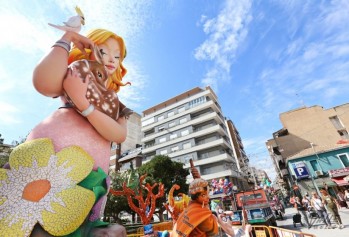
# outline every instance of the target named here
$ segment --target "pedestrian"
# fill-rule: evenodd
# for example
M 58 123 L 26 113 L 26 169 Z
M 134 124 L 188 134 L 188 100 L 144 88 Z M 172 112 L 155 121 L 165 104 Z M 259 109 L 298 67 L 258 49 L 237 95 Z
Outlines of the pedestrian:
M 348 208 L 348 206 L 345 200 L 345 195 L 342 190 L 339 190 L 337 194 L 338 200 L 338 201 L 340 208 L 344 207 Z
M 311 205 L 316 211 L 319 217 L 322 219 L 326 226 L 326 228 L 332 229 L 333 228 L 332 226 L 323 202 L 322 201 L 322 200 L 318 195 L 316 192 L 312 192 Z
M 329 195 L 329 194 L 325 189 L 321 189 L 320 191 L 322 195 L 322 203 L 326 205 L 328 210 L 334 217 L 336 221 L 338 226 L 340 229 L 344 228 L 341 218 L 338 211 L 338 204 L 336 199 Z
M 297 196 L 293 195 L 292 195 L 289 200 L 289 204 L 292 206 L 294 206 L 295 202 L 295 197 Z
M 346 189 L 344 193 L 344 197 L 347 204 L 348 209 L 349 207 L 349 191 Z
M 299 197 L 295 197 L 295 202 L 294 206 L 298 213 L 301 214 L 302 218 L 303 219 L 304 219 L 306 226 L 309 229 L 311 227 L 309 223 L 308 218 L 306 213 L 306 209 L 307 210 L 305 205 L 300 201 Z
M 307 211 L 308 209 L 308 208 L 310 205 L 310 198 L 308 193 L 307 193 L 303 196 L 302 203 L 305 207 L 306 209 Z

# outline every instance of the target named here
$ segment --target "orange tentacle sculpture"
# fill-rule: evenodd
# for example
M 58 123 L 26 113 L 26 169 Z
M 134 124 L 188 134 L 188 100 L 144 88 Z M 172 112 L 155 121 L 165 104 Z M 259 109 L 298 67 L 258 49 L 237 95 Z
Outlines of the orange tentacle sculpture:
M 143 225 L 148 225 L 150 222 L 156 208 L 156 200 L 164 195 L 164 185 L 161 183 L 156 183 L 151 186 L 148 182 L 144 185 L 142 184 L 144 180 L 147 175 L 146 174 L 139 177 L 139 186 L 137 195 L 135 191 L 128 187 L 127 186 L 125 181 L 123 184 L 123 190 L 116 190 L 110 189 L 110 193 L 116 196 L 120 196 L 121 195 L 126 196 L 129 205 L 131 209 L 135 211 L 140 217 Z M 153 193 L 153 189 L 158 186 L 159 185 L 158 193 L 156 194 Z M 147 191 L 145 201 L 143 195 L 145 189 Z M 134 203 L 133 199 L 136 199 L 138 202 L 138 206 Z M 147 208 L 150 204 L 150 209 L 147 214 Z
M 181 196 L 181 199 L 178 201 L 175 200 L 173 194 L 174 190 L 178 190 L 180 187 L 179 185 L 175 184 L 174 184 L 170 190 L 169 192 L 168 199 L 168 204 L 166 203 L 163 204 L 168 212 L 170 213 L 174 224 L 176 222 L 181 212 L 187 207 L 190 200 L 190 197 L 182 193 L 179 193 L 178 196 Z

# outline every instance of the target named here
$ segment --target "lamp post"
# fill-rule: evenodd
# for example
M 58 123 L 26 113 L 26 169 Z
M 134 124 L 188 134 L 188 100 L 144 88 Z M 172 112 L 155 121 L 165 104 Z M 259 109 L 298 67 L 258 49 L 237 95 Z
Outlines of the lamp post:
M 303 160 L 303 162 L 306 168 L 309 173 L 309 175 L 311 178 L 312 183 L 314 187 L 315 188 L 318 195 L 321 196 L 318 186 L 317 186 L 313 176 L 310 171 L 305 160 Z
M 233 196 L 233 206 L 232 204 L 233 211 L 236 211 L 237 209 L 235 195 L 236 190 L 237 192 L 237 186 L 234 185 L 232 188 Z

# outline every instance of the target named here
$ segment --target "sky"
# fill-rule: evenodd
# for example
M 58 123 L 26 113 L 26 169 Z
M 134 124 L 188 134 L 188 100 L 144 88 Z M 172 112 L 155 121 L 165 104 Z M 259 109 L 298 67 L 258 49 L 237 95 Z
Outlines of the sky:
M 132 86 L 124 87 L 119 93 L 121 100 L 129 107 L 140 114 L 146 109 L 193 88 L 211 86 L 217 95 L 225 117 L 231 119 L 239 131 L 247 154 L 252 164 L 260 169 L 264 169 L 271 178 L 276 177 L 265 143 L 268 139 L 272 139 L 272 133 L 282 128 L 278 114 L 304 106 L 322 105 L 325 109 L 348 103 L 349 81 L 349 2 L 345 0 L 255 0 L 101 0 L 97 1 L 57 0 L 40 1 L 2 0 L 0 4 L 0 92 L 0 133 L 7 144 L 25 137 L 33 127 L 59 107 L 61 101 L 40 95 L 32 86 L 32 73 L 35 66 L 51 47 L 64 34 L 60 30 L 50 27 L 47 23 L 60 24 L 76 13 L 74 9 L 77 4 L 84 13 L 86 22 L 80 33 L 84 34 L 93 28 L 103 28 L 113 31 L 124 38 L 127 48 L 127 58 L 122 62 L 129 71 L 123 80 L 131 82 Z

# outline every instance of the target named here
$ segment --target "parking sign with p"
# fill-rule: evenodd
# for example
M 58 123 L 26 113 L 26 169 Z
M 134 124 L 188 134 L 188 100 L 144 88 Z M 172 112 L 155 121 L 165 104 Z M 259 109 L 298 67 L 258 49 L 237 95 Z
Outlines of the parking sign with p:
M 306 164 L 303 162 L 297 162 L 292 164 L 293 166 L 294 171 L 297 178 L 298 179 L 304 178 L 308 178 L 309 177 L 309 173 L 307 169 Z

